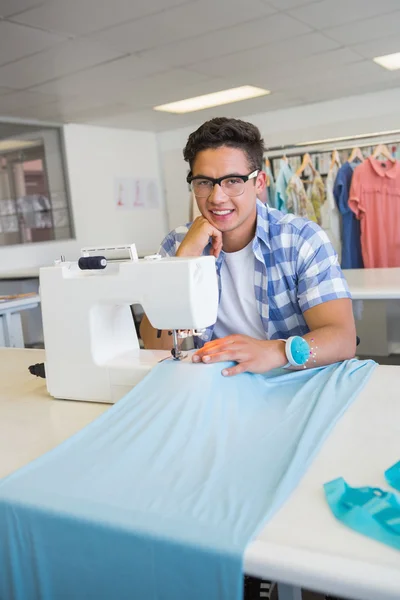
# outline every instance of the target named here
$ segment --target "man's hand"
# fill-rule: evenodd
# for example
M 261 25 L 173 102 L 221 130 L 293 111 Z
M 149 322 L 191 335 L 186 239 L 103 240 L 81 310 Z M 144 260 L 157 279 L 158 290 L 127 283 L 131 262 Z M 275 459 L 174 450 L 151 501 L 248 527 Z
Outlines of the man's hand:
M 230 376 L 245 372 L 260 373 L 264 373 L 278 367 L 284 367 L 287 363 L 287 359 L 285 353 L 285 344 L 279 340 L 273 340 L 269 341 L 259 340 L 243 335 L 232 335 L 208 343 L 194 354 L 192 358 L 193 362 L 203 362 L 207 364 L 228 361 L 234 361 L 238 363 L 236 366 L 222 370 L 223 376 Z
M 210 239 L 212 240 L 212 248 L 209 254 L 218 258 L 222 248 L 222 233 L 217 229 L 206 219 L 202 216 L 198 216 L 194 221 L 178 250 L 176 256 L 181 257 L 194 257 L 201 256 Z

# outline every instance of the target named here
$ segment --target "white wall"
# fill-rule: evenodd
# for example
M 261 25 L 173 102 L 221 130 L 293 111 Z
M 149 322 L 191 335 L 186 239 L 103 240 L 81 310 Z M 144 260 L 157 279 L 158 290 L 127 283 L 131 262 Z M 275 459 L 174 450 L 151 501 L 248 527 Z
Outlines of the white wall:
M 32 268 L 51 263 L 63 253 L 67 259 L 76 259 L 82 245 L 136 243 L 139 253 L 152 253 L 157 250 L 167 228 L 167 224 L 156 136 L 150 132 L 122 130 L 71 124 L 64 127 L 67 167 L 76 239 L 5 247 L 0 247 L 0 273 Z M 158 179 L 161 192 L 161 209 L 128 211 L 124 212 L 115 210 L 113 198 L 114 177 L 149 177 Z
M 268 147 L 291 144 L 329 138 L 400 129 L 400 88 L 390 90 L 307 105 L 243 117 L 259 127 Z M 182 157 L 182 150 L 189 135 L 197 126 L 163 132 L 158 135 L 161 161 L 163 166 L 170 229 L 187 222 L 189 213 L 189 195 L 185 179 L 188 168 Z M 198 125 L 199 127 L 203 120 L 200 111 Z M 229 116 L 229 107 L 227 107 L 227 116 Z

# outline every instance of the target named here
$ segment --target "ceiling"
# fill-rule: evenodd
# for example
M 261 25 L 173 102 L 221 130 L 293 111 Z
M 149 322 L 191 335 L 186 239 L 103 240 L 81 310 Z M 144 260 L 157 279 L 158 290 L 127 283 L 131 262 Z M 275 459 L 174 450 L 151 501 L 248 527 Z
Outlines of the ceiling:
M 180 0 L 0 0 L 0 116 L 56 122 L 78 122 L 159 131 L 197 124 L 207 118 L 220 115 L 241 116 L 330 99 L 400 86 L 400 71 L 389 72 L 371 61 L 372 57 L 400 51 L 400 0 Z M 186 115 L 172 115 L 151 110 L 153 106 L 241 85 L 254 85 L 270 89 L 272 95 Z

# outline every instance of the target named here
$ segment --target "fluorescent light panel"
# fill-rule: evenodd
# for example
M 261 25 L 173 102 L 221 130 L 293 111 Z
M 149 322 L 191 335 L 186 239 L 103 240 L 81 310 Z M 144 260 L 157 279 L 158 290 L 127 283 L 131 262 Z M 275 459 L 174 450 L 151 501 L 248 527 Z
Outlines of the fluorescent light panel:
M 377 64 L 391 71 L 400 69 L 400 52 L 382 56 L 374 58 L 373 61 Z
M 182 114 L 202 110 L 213 107 L 241 101 L 270 94 L 269 90 L 251 86 L 240 86 L 242 87 L 233 88 L 209 94 L 183 100 L 167 104 L 154 107 L 154 110 Z
M 9 151 L 20 150 L 38 145 L 37 141 L 20 140 L 12 139 L 7 139 L 0 142 L 0 151 Z

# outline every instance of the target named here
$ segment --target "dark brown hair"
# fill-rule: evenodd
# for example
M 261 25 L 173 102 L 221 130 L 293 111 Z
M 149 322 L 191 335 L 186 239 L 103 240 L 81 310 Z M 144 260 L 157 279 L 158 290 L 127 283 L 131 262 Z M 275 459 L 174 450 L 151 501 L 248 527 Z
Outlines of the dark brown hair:
M 185 161 L 189 162 L 191 172 L 197 154 L 203 150 L 225 146 L 228 147 L 241 149 L 246 154 L 250 170 L 263 169 L 263 154 L 265 150 L 264 142 L 261 136 L 259 129 L 253 124 L 233 118 L 219 117 L 210 120 L 206 122 L 190 135 L 183 153 Z

